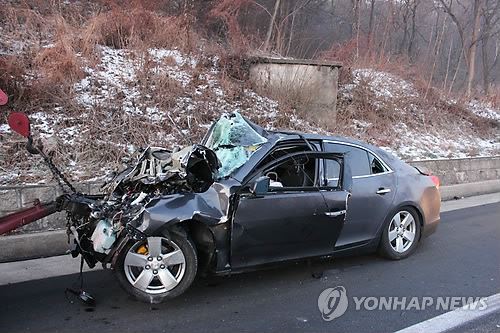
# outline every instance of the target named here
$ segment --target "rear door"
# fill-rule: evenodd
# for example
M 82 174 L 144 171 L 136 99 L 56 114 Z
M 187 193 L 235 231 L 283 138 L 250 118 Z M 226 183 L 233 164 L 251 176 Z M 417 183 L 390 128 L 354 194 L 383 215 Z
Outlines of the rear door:
M 355 245 L 360 245 L 369 241 L 376 237 L 379 228 L 385 220 L 392 206 L 396 191 L 396 175 L 385 163 L 371 151 L 360 146 L 337 142 L 330 142 L 324 141 L 324 148 L 326 151 L 344 154 L 346 163 L 349 166 L 352 173 L 352 197 L 350 201 L 349 210 L 345 225 L 339 238 L 336 245 L 338 249 Z M 335 170 L 336 166 L 327 166 L 327 183 L 335 183 Z
M 336 162 L 340 167 L 342 180 L 343 174 L 343 158 L 338 155 L 313 152 L 291 154 L 270 163 L 257 170 L 251 179 L 267 175 L 275 177 L 268 192 L 264 195 L 256 196 L 243 187 L 232 223 L 231 256 L 231 264 L 233 268 L 239 268 L 292 259 L 329 254 L 334 251 L 336 241 L 342 229 L 346 211 L 346 203 L 349 193 L 342 188 L 343 180 L 336 186 L 319 187 L 322 176 L 324 160 L 328 159 Z M 305 158 L 308 163 L 302 164 L 307 176 L 300 177 L 301 167 L 292 163 Z M 285 168 L 291 161 L 293 166 L 290 173 Z

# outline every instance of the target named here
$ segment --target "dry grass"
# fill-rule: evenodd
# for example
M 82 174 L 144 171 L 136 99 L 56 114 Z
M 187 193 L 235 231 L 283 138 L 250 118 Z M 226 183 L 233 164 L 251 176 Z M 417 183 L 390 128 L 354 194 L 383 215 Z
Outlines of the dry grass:
M 203 39 L 194 29 L 195 23 L 189 15 L 174 15 L 158 9 L 166 2 L 145 1 L 125 2 L 106 1 L 72 2 L 68 5 L 40 0 L 31 0 L 28 4 L 15 2 L 0 13 L 0 21 L 3 36 L 0 47 L 12 55 L 0 56 L 0 87 L 11 96 L 9 108 L 30 114 L 41 111 L 49 113 L 56 109 L 60 118 L 55 125 L 58 131 L 78 124 L 80 132 L 74 144 L 69 145 L 56 135 L 44 145 L 59 165 L 65 166 L 77 178 L 91 177 L 96 174 L 79 174 L 79 170 L 95 170 L 96 166 L 104 166 L 111 170 L 121 167 L 121 159 L 129 153 L 127 144 L 137 148 L 149 145 L 170 145 L 172 140 L 158 133 L 169 133 L 180 144 L 196 142 L 203 136 L 205 129 L 199 126 L 208 124 L 222 112 L 234 110 L 218 109 L 217 96 L 211 89 L 201 96 L 195 93 L 198 86 L 208 85 L 206 73 L 213 69 L 214 58 L 219 58 L 217 80 L 227 103 L 233 103 L 254 121 L 263 125 L 269 120 L 254 112 L 254 101 L 245 96 L 244 90 L 249 87 L 247 54 L 249 42 L 230 15 L 236 13 L 246 0 L 236 2 L 224 1 L 210 15 L 224 23 L 231 33 L 230 47 Z M 458 104 L 444 103 L 438 90 L 426 91 L 426 78 L 420 77 L 418 69 L 412 69 L 404 59 L 387 59 L 371 54 L 355 60 L 355 45 L 352 41 L 328 55 L 346 63 L 339 80 L 341 85 L 352 82 L 351 69 L 365 67 L 395 73 L 404 78 L 411 79 L 420 95 L 428 94 L 426 99 L 400 99 L 383 102 L 383 107 L 375 105 L 378 99 L 371 90 L 368 82 L 361 81 L 352 92 L 352 98 L 339 97 L 336 119 L 327 118 L 320 121 L 308 111 L 313 102 L 312 93 L 304 86 L 294 90 L 289 86 L 277 91 L 261 90 L 262 95 L 269 95 L 279 102 L 279 111 L 273 121 L 274 127 L 306 131 L 315 130 L 362 138 L 388 147 L 396 134 L 391 128 L 403 122 L 411 128 L 436 129 L 452 133 L 459 125 L 470 124 L 465 130 L 475 135 L 492 135 L 492 123 L 474 116 Z M 132 115 L 123 108 L 124 93 L 120 87 L 110 88 L 110 96 L 90 109 L 86 108 L 75 101 L 75 84 L 86 75 L 85 70 L 98 70 L 102 64 L 100 49 L 102 45 L 117 49 L 125 49 L 137 64 L 135 80 L 125 88 L 136 89 L 140 94 L 133 100 L 137 113 L 144 115 L 147 108 L 158 108 L 165 117 L 155 122 L 145 116 Z M 38 164 L 38 159 L 26 156 L 21 138 L 0 136 L 1 168 L 8 170 L 15 169 L 22 175 L 16 181 L 29 181 L 33 165 Z M 185 66 L 193 79 L 186 87 L 159 68 L 176 65 L 176 59 L 168 57 L 159 62 L 151 57 L 148 50 L 152 48 L 176 49 L 197 59 L 196 67 Z M 401 112 L 410 102 L 424 113 Z M 175 108 L 181 97 L 193 102 L 182 109 Z M 497 90 L 488 101 L 496 105 L 500 103 Z M 370 127 L 354 126 L 354 120 L 371 123 Z M 92 89 L 101 89 L 101 82 L 91 82 Z M 313 125 L 306 128 L 298 119 L 309 121 Z M 7 114 L 2 112 L 0 121 L 4 122 Z M 70 169 L 70 163 L 78 166 Z

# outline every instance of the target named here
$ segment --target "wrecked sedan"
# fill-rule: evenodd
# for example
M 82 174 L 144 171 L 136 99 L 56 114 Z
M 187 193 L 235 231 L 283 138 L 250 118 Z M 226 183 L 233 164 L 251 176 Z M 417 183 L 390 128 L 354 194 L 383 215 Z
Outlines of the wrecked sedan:
M 113 269 L 119 282 L 126 291 L 143 301 L 156 303 L 180 295 L 189 287 L 197 274 L 227 274 L 256 268 L 263 265 L 296 259 L 377 251 L 390 259 L 403 259 L 414 251 L 421 238 L 434 232 L 439 221 L 440 201 L 437 178 L 414 168 L 376 147 L 343 138 L 265 130 L 236 113 L 224 116 L 212 126 L 201 144 L 176 151 L 154 148 L 147 148 L 135 163 L 108 182 L 105 188 L 107 194 L 92 196 L 69 191 L 55 202 L 31 208 L 46 209 L 37 218 L 59 210 L 68 211 L 68 230 L 73 256 L 81 255 L 91 268 L 98 262 Z M 29 131 L 24 133 L 28 138 L 30 151 L 38 153 L 55 169 L 39 147 L 34 149 Z M 18 216 L 11 223 L 21 223 Z M 62 177 L 67 187 L 71 185 Z

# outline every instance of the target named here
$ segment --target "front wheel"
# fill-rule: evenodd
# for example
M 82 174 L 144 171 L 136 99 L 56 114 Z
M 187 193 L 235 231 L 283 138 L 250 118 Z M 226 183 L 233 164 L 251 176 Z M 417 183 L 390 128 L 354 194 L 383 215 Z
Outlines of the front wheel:
M 384 257 L 395 260 L 404 259 L 413 253 L 416 249 L 420 238 L 421 226 L 417 212 L 412 207 L 404 207 L 399 210 L 384 227 L 380 242 L 379 253 Z
M 195 248 L 189 239 L 180 235 L 172 234 L 171 240 L 164 237 L 149 237 L 145 240 L 128 243 L 118 256 L 115 268 L 117 278 L 123 288 L 130 294 L 142 301 L 150 303 L 159 303 L 166 299 L 173 298 L 183 293 L 191 284 L 196 276 L 197 266 L 197 257 Z

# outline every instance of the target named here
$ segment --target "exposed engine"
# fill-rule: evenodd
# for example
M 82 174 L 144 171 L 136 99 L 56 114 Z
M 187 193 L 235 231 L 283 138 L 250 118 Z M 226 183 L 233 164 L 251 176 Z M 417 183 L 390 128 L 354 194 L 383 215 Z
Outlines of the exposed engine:
M 146 237 L 133 227 L 133 222 L 140 219 L 147 203 L 154 198 L 171 194 L 195 192 L 204 192 L 213 184 L 219 166 L 219 162 L 214 152 L 202 145 L 194 145 L 175 152 L 160 148 L 147 148 L 141 155 L 135 163 L 116 175 L 103 187 L 106 193 L 102 196 L 89 196 L 75 195 L 67 196 L 67 206 L 62 208 L 68 212 L 68 232 L 73 255 L 76 256 L 81 253 L 91 268 L 98 261 L 105 263 L 109 262 L 116 246 L 117 240 L 123 238 L 124 231 L 130 238 L 139 239 Z

